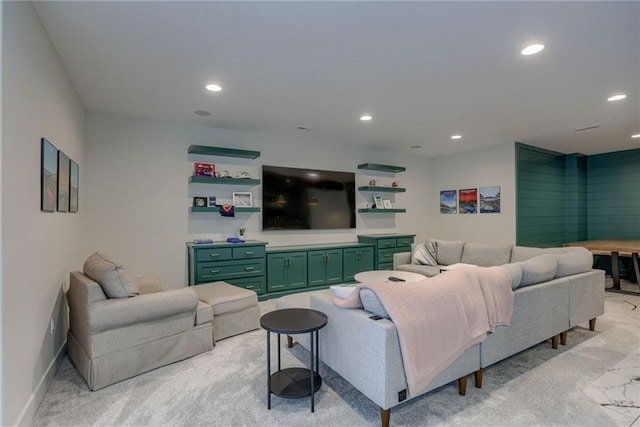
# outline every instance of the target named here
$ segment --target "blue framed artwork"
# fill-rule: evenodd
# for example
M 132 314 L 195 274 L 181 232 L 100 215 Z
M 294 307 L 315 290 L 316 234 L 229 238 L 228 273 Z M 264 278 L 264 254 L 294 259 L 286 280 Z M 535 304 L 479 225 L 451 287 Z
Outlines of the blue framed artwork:
M 482 187 L 479 189 L 480 197 L 480 213 L 500 213 L 501 209 L 500 194 L 500 186 L 492 186 L 490 187 Z
M 45 138 L 41 138 L 41 211 L 48 212 L 53 212 L 56 210 L 57 198 L 57 189 L 58 173 L 57 154 L 59 150 Z
M 57 198 L 57 211 L 62 212 L 68 212 L 69 208 L 69 180 L 70 176 L 69 169 L 69 165 L 70 159 L 62 151 L 58 151 L 58 175 Z
M 457 190 L 445 190 L 440 192 L 440 214 L 453 214 L 457 213 Z
M 78 208 L 79 204 L 78 202 L 79 186 L 79 167 L 77 163 L 72 160 L 70 160 L 69 198 L 69 212 L 75 213 L 78 212 Z

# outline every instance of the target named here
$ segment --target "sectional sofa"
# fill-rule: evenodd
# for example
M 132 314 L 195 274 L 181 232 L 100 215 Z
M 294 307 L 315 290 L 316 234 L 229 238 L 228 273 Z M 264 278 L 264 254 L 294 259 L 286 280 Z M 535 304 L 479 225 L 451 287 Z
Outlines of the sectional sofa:
M 328 326 L 320 331 L 320 359 L 381 408 L 381 425 L 389 426 L 391 408 L 455 380 L 459 382 L 460 394 L 464 394 L 467 376 L 474 372 L 476 387 L 481 387 L 484 368 L 546 340 L 551 339 L 553 348 L 557 348 L 558 340 L 565 344 L 568 330 L 588 320 L 591 331 L 595 328 L 595 318 L 604 313 L 604 271 L 592 270 L 592 254 L 583 248 L 551 248 L 547 249 L 437 240 L 437 266 L 411 265 L 411 253 L 402 253 L 394 255 L 394 269 L 417 272 L 431 276 L 439 273 L 442 266 L 463 263 L 485 266 L 502 265 L 511 275 L 514 294 L 514 312 L 509 326 L 500 326 L 482 342 L 469 347 L 462 355 L 444 370 L 423 390 L 415 395 L 408 395 L 397 330 L 390 319 L 373 320 L 366 306 L 362 309 L 341 309 L 332 302 L 334 296 L 330 290 L 319 291 L 282 297 L 276 303 L 276 308 L 307 307 L 324 312 L 329 318 Z M 308 338 L 300 335 L 299 343 L 308 349 Z

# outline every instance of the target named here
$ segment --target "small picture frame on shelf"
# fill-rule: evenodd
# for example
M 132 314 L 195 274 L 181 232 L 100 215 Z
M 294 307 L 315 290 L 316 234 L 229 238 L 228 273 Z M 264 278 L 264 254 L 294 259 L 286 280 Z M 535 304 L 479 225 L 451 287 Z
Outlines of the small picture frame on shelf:
M 194 164 L 194 175 L 198 176 L 202 176 L 215 177 L 215 164 L 210 163 L 206 163 L 198 162 Z
M 375 208 L 378 209 L 385 209 L 385 208 L 382 196 L 380 195 L 375 195 L 373 196 Z
M 238 207 L 251 207 L 252 205 L 252 194 L 249 192 L 234 192 L 233 195 L 233 206 Z
M 209 196 L 208 198 L 208 202 L 207 206 L 210 207 L 215 207 L 217 206 L 216 202 L 217 198 L 214 196 Z
M 385 209 L 393 209 L 393 207 L 391 201 L 392 200 L 386 199 L 383 200 L 383 205 Z
M 193 206 L 196 207 L 207 207 L 207 201 L 208 203 L 207 197 L 193 197 Z

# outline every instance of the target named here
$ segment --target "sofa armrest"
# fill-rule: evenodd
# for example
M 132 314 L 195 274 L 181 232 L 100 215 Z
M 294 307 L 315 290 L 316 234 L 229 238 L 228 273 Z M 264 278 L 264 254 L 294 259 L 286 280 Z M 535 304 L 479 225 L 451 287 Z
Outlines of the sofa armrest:
M 198 300 L 194 291 L 189 288 L 182 288 L 132 297 L 133 298 L 111 299 L 98 302 L 90 305 L 88 311 L 88 319 L 89 333 L 92 334 L 136 324 L 162 319 L 179 314 L 193 312 L 195 322 L 195 312 Z
M 411 263 L 411 252 L 403 252 L 401 253 L 395 253 L 393 256 L 393 268 L 394 270 L 398 269 L 396 267 L 400 265 L 409 264 Z

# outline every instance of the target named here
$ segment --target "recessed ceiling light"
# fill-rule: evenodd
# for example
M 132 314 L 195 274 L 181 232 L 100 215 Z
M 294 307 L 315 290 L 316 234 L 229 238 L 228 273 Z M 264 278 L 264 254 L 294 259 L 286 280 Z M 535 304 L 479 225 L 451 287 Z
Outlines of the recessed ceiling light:
M 546 47 L 542 44 L 532 44 L 522 49 L 521 54 L 526 56 L 535 54 L 540 52 Z
M 409 147 L 412 149 L 418 149 L 423 147 L 420 145 L 414 145 Z
M 360 117 L 360 120 L 363 121 L 371 121 L 373 117 L 370 115 L 364 115 Z
M 462 136 L 457 134 L 456 135 L 452 135 L 451 138 L 453 140 L 457 140 L 462 138 Z
M 201 116 L 207 116 L 211 115 L 211 113 L 207 111 L 203 110 L 197 110 L 193 112 L 195 113 L 194 114 Z
M 640 138 L 640 133 L 635 134 L 631 135 L 631 138 Z
M 206 84 L 206 89 L 213 92 L 218 92 L 222 90 L 221 86 L 220 86 L 216 84 L 208 84 L 207 86 Z
M 616 101 L 621 100 L 626 98 L 628 96 L 625 94 L 617 94 L 612 96 L 608 98 L 607 97 L 607 101 Z

